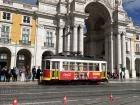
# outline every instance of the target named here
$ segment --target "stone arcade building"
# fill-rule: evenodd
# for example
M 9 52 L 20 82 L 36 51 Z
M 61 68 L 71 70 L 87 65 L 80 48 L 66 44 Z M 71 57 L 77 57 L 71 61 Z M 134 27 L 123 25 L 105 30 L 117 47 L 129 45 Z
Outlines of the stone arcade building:
M 27 65 L 31 68 L 33 65 L 40 66 L 42 65 L 42 62 L 45 56 L 58 55 L 66 55 L 85 56 L 89 56 L 95 58 L 99 58 L 105 60 L 107 60 L 108 64 L 108 71 L 112 72 L 121 72 L 121 68 L 125 68 L 125 78 L 131 78 L 129 77 L 135 78 L 140 72 L 140 42 L 139 37 L 140 31 L 139 27 L 134 26 L 132 21 L 127 15 L 122 6 L 122 0 L 38 0 L 36 5 L 22 7 L 26 4 L 14 3 L 14 2 L 6 4 L 2 2 L 4 0 L 1 0 L 3 7 L 1 12 L 6 11 L 12 13 L 15 8 L 15 12 L 23 11 L 20 14 L 26 14 L 35 19 L 36 23 L 35 37 L 33 37 L 31 41 L 31 37 L 27 38 L 31 42 L 30 47 L 27 47 L 27 44 L 22 46 L 22 47 L 16 44 L 5 44 L 4 48 L 8 49 L 9 52 L 14 52 L 15 48 L 22 51 L 23 48 L 24 52 L 28 49 L 28 54 L 22 54 L 27 56 L 26 58 L 30 65 Z M 10 60 L 9 67 L 18 66 L 13 64 L 13 62 L 17 62 L 19 55 L 16 53 L 10 54 L 15 57 L 15 61 Z M 9 9 L 4 9 L 4 6 L 9 7 Z M 18 33 L 18 36 L 22 36 L 23 34 Z M 29 27 L 33 28 L 34 24 Z M 1 21 L 0 23 L 1 25 L 3 21 Z M 0 49 L 0 53 L 4 53 L 1 51 Z M 18 5 L 17 7 L 13 5 Z M 34 30 L 32 28 L 31 32 Z

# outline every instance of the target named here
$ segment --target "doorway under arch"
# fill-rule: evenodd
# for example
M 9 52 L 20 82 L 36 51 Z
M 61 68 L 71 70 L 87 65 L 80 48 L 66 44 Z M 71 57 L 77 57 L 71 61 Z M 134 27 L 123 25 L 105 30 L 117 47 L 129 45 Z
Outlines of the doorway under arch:
M 126 58 L 126 70 L 130 71 L 129 72 L 130 79 L 132 76 L 132 71 L 130 69 L 130 62 L 129 58 Z
M 29 70 L 30 70 L 31 66 L 31 52 L 29 50 L 25 49 L 22 49 L 18 51 L 17 55 L 17 59 L 16 62 L 17 60 L 16 65 L 19 69 L 24 67 Z
M 111 37 L 110 39 L 111 33 L 111 17 L 109 12 L 107 8 L 102 4 L 98 2 L 90 2 L 85 8 L 85 13 L 88 13 L 89 15 L 87 19 L 85 19 L 86 32 L 85 35 L 86 37 L 84 39 L 84 56 L 90 56 L 99 59 L 106 60 L 108 63 L 108 69 L 111 70 L 111 49 L 110 51 L 111 43 Z
M 140 77 L 140 58 L 136 58 L 135 63 L 136 75 L 138 77 Z
M 11 64 L 11 52 L 8 48 L 4 47 L 1 47 L 0 50 L 0 68 L 2 68 L 6 66 L 9 68 Z

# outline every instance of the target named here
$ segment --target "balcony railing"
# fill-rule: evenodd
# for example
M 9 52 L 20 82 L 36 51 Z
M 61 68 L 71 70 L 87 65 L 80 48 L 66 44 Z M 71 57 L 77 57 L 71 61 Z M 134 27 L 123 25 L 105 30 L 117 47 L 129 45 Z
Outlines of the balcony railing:
M 140 52 L 135 52 L 135 55 L 140 55 Z
M 50 43 L 44 42 L 44 47 L 49 47 L 54 48 L 54 43 Z
M 24 45 L 31 45 L 31 41 L 21 40 L 19 40 L 19 44 Z
M 6 44 L 11 43 L 11 39 L 1 38 L 0 39 L 0 43 L 2 43 Z

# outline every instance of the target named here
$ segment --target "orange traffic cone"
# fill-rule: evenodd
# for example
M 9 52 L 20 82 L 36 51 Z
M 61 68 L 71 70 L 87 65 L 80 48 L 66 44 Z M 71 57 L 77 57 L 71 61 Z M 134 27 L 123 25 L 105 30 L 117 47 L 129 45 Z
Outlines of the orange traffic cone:
M 113 101 L 113 97 L 111 92 L 110 91 L 109 100 L 111 103 Z
M 68 100 L 66 96 L 64 96 L 64 104 L 66 105 L 68 102 Z
M 17 105 L 17 98 L 15 96 L 13 103 L 13 105 Z

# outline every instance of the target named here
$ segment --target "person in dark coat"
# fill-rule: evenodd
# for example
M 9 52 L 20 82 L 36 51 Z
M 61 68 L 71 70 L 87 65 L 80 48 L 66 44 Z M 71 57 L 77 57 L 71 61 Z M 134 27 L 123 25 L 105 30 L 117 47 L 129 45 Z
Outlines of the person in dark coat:
M 37 70 L 36 77 L 37 80 L 38 78 L 38 84 L 40 84 L 41 71 L 40 66 L 39 66 Z
M 32 69 L 32 81 L 34 81 L 36 74 L 36 69 L 35 65 Z

